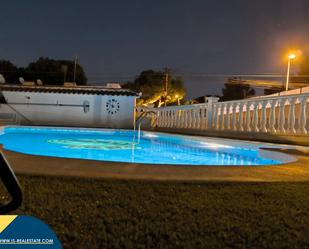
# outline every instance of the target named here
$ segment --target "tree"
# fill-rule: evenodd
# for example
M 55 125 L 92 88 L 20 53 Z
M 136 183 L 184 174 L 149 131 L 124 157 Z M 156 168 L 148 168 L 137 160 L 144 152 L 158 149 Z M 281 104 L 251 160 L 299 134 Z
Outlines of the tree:
M 21 75 L 27 80 L 33 81 L 39 78 L 44 84 L 57 85 L 62 85 L 64 81 L 74 82 L 74 61 L 66 60 L 55 60 L 47 58 L 41 57 L 35 62 L 31 62 L 26 68 L 20 70 Z M 76 67 L 76 75 L 75 82 L 79 85 L 84 85 L 87 83 L 87 79 L 83 69 L 81 65 L 77 64 Z
M 248 84 L 244 84 L 242 83 L 242 79 L 239 77 L 231 77 L 233 78 L 229 78 L 225 84 L 225 88 L 222 89 L 222 93 L 223 95 L 220 100 L 223 101 L 236 100 L 240 99 L 244 99 L 255 95 L 255 90 Z
M 14 64 L 7 60 L 0 60 L 0 74 L 2 74 L 5 79 L 6 83 L 16 83 L 18 82 L 19 74 L 18 68 Z
M 25 68 L 19 68 L 9 61 L 5 60 L 0 60 L 0 72 L 4 77 L 7 83 L 19 83 L 19 78 L 22 77 L 28 81 L 34 81 L 38 79 L 42 80 L 43 84 L 50 85 L 63 85 L 63 81 L 68 81 L 73 82 L 74 78 L 74 62 L 69 60 L 56 60 L 40 57 L 36 62 L 32 62 Z M 79 85 L 84 85 L 87 83 L 87 79 L 83 69 L 81 65 L 77 64 L 76 67 L 76 77 L 75 82 Z
M 268 95 L 275 94 L 281 92 L 285 90 L 286 89 L 282 86 L 283 87 L 275 87 L 265 88 L 264 91 L 264 95 Z
M 147 71 L 142 71 L 140 75 L 132 82 L 128 82 L 122 86 L 124 87 L 137 92 L 142 92 L 142 97 L 138 100 L 137 105 L 144 105 L 153 104 L 156 106 L 160 106 L 164 103 L 165 99 L 165 72 L 150 70 L 145 70 Z M 166 101 L 168 105 L 169 104 L 177 103 L 178 99 L 182 99 L 186 94 L 182 79 L 179 77 L 174 78 L 169 75 L 168 80 L 168 88 Z

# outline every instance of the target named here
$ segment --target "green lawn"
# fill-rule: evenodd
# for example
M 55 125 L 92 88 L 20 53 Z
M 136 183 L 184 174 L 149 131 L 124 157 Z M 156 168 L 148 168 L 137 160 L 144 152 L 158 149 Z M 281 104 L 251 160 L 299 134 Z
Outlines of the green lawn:
M 42 219 L 52 227 L 66 248 L 196 248 L 309 248 L 309 182 L 299 183 L 180 183 L 110 180 L 96 180 L 72 178 L 40 177 L 19 176 L 18 177 L 24 189 L 24 203 L 17 213 L 36 216 Z

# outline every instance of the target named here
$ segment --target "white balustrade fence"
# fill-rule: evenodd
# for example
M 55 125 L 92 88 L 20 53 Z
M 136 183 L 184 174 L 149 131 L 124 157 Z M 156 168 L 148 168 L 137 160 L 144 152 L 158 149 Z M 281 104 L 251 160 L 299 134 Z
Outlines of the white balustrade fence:
M 217 98 L 209 97 L 207 103 L 191 105 L 176 106 L 172 106 L 150 109 L 156 113 L 155 121 L 151 123 L 154 127 L 167 128 L 177 128 L 222 131 L 247 132 L 255 132 L 277 134 L 281 135 L 288 134 L 295 134 L 308 135 L 309 129 L 309 93 L 282 96 L 276 96 L 253 98 L 242 100 L 222 102 L 217 102 Z
M 186 106 L 178 106 L 162 108 L 157 113 L 157 127 L 182 128 L 189 128 L 206 129 L 208 128 L 207 123 L 207 107 L 204 105 L 190 105 Z

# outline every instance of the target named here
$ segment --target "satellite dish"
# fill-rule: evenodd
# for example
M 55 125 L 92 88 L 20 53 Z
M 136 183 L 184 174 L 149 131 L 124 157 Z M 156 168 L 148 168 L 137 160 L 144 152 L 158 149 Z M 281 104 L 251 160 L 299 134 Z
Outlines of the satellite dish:
M 19 81 L 22 85 L 25 81 L 24 78 L 20 77 L 19 80 Z
M 5 82 L 6 84 L 5 79 L 1 73 L 0 76 L 0 84 L 5 84 Z
M 38 86 L 42 86 L 43 84 L 43 83 L 39 78 L 38 80 L 37 78 L 36 83 Z

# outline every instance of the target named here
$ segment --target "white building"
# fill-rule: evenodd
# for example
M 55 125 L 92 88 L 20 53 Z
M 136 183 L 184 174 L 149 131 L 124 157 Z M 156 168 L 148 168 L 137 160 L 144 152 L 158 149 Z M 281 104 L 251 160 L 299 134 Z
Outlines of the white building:
M 0 85 L 0 90 L 2 102 L 0 106 L 0 117 L 8 117 L 7 113 L 12 113 L 18 116 L 21 124 L 34 125 L 76 126 L 79 127 L 95 127 L 118 128 L 132 128 L 134 124 L 134 116 L 136 99 L 140 95 L 129 90 L 119 88 L 82 86 L 70 87 L 59 87 L 10 85 Z

